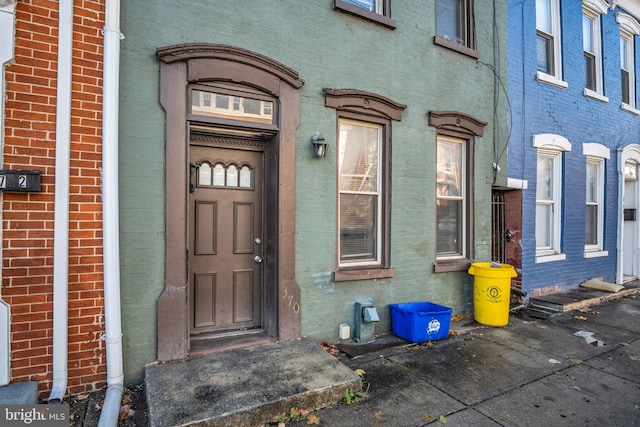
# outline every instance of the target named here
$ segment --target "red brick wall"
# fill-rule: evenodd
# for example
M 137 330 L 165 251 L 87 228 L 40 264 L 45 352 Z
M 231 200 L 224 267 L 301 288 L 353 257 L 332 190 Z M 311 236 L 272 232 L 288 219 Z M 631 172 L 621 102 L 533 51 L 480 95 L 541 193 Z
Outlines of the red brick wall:
M 58 1 L 38 0 L 19 0 L 16 5 L 15 59 L 5 69 L 7 99 L 5 106 L 5 137 L 2 156 L 2 169 L 33 169 L 42 171 L 42 191 L 38 193 L 5 193 L 2 199 L 2 297 L 11 307 L 11 382 L 37 380 L 41 398 L 46 398 L 52 384 L 54 201 L 55 168 Z M 74 0 L 70 180 L 69 251 L 68 392 L 73 394 L 105 386 L 106 373 L 104 344 L 101 338 L 104 329 L 101 203 L 101 103 L 104 0 Z

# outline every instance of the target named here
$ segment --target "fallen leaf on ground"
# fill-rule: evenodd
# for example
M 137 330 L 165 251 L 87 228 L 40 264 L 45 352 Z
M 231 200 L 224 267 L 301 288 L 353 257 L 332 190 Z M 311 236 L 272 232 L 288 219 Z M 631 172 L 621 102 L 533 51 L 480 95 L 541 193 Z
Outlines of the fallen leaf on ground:
M 588 318 L 584 316 L 575 316 L 575 319 L 580 320 L 588 320 Z
M 631 360 L 638 361 L 640 361 L 640 356 L 630 355 L 632 356 L 629 356 Z
M 89 395 L 88 393 L 84 393 L 82 394 L 78 394 L 76 397 L 77 399 L 82 400 L 86 399 L 90 396 Z
M 446 424 L 448 421 L 446 417 L 442 415 L 438 417 L 438 422 L 443 423 L 441 424 Z
M 571 365 L 577 365 L 582 364 L 582 360 L 578 359 L 570 359 L 569 361 Z
M 331 343 L 327 342 L 322 342 L 320 345 L 325 351 L 334 356 L 337 356 L 340 352 L 340 351 L 336 346 Z
M 310 425 L 319 425 L 320 423 L 320 418 L 315 415 L 309 415 L 307 419 L 307 424 Z
M 358 376 L 362 376 L 366 373 L 365 370 L 361 369 L 357 369 L 354 371 Z
M 561 364 L 562 362 L 558 360 L 554 359 L 549 359 L 548 361 L 553 364 Z

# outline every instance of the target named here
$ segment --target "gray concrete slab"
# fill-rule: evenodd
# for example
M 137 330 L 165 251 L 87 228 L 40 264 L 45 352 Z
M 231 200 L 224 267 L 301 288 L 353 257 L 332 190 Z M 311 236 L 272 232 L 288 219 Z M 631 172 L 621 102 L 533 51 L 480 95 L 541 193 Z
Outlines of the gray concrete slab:
M 594 326 L 583 322 L 564 315 L 564 321 L 555 320 L 553 324 L 547 321 L 515 326 L 508 328 L 496 329 L 485 331 L 481 336 L 485 339 L 498 343 L 509 342 L 512 347 L 526 352 L 530 349 L 543 352 L 549 356 L 565 363 L 572 359 L 586 360 L 609 351 L 614 344 L 624 342 L 633 337 L 628 331 L 622 331 L 603 325 Z M 590 345 L 584 338 L 573 335 L 580 330 L 588 330 L 594 333 L 593 337 L 606 339 L 608 345 L 601 347 Z
M 617 376 L 628 379 L 635 382 L 640 383 L 640 339 L 628 345 L 622 345 L 598 357 L 591 359 L 584 363 L 589 366 Z
M 38 396 L 37 387 L 37 381 L 27 381 L 25 382 L 18 382 L 7 385 L 0 388 L 0 404 L 7 405 L 29 405 L 38 403 L 37 396 Z
M 289 342 L 269 344 L 211 354 L 173 363 L 151 364 L 145 368 L 146 391 L 151 427 L 196 425 L 219 426 L 259 426 L 277 414 L 289 411 L 293 407 L 315 409 L 328 406 L 340 399 L 345 389 L 360 390 L 361 378 L 314 342 L 306 340 L 297 340 Z
M 506 340 L 502 343 L 493 342 L 476 335 L 468 335 L 454 339 L 449 339 L 431 348 L 427 347 L 390 357 L 393 362 L 403 366 L 416 377 L 421 378 L 467 405 L 472 405 L 520 386 L 542 376 L 550 374 L 558 367 L 550 362 L 548 354 L 524 346 L 516 346 L 511 342 Z
M 358 366 L 366 372 L 363 376 L 363 388 L 368 396 L 359 403 L 323 411 L 321 418 L 322 425 L 337 426 L 353 426 L 376 425 L 407 426 L 422 425 L 439 417 L 465 409 L 464 405 L 426 382 L 416 377 L 412 373 L 384 358 L 380 358 Z
M 497 427 L 502 426 L 474 409 L 466 409 L 464 410 L 447 416 L 441 420 L 437 419 L 431 423 L 437 426 L 445 425 L 448 427 L 468 427 L 472 426 L 493 427 L 493 426 Z
M 475 406 L 475 409 L 504 426 L 520 426 L 527 427 L 552 426 L 557 427 L 568 426 L 640 426 L 640 384 L 582 365 L 578 365 L 557 373 L 541 378 L 528 384 Z

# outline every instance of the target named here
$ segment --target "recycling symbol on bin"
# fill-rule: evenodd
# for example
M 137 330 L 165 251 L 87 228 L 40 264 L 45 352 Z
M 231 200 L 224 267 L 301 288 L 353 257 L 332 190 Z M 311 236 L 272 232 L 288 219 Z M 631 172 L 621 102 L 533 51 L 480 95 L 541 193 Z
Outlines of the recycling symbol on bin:
M 439 331 L 440 327 L 440 323 L 437 319 L 433 319 L 428 323 L 427 334 L 437 333 Z
M 495 301 L 501 298 L 501 291 L 499 287 L 495 286 L 492 286 L 487 289 L 487 293 L 490 299 Z

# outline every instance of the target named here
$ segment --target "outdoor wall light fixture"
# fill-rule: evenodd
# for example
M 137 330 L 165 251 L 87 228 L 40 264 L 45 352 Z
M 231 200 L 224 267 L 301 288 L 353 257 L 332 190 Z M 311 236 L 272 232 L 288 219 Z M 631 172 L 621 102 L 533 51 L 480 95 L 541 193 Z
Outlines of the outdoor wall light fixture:
M 322 158 L 326 157 L 328 147 L 328 143 L 326 141 L 325 137 L 318 133 L 311 138 L 311 142 L 313 149 L 313 153 L 315 158 Z

